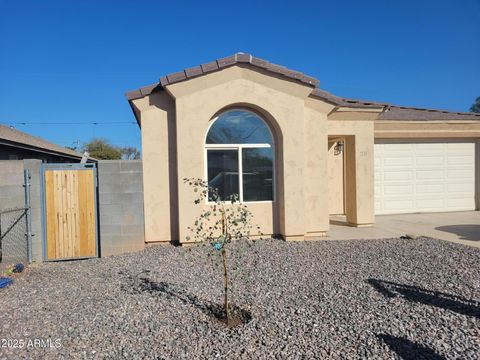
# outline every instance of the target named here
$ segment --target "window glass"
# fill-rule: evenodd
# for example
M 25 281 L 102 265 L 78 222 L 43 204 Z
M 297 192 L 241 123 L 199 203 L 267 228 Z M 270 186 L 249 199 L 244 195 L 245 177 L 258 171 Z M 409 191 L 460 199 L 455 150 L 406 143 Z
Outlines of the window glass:
M 243 201 L 258 201 L 273 200 L 273 152 L 272 148 L 242 148 L 242 160 L 243 174 L 242 178 L 243 182 Z
M 230 199 L 232 195 L 239 194 L 238 162 L 238 150 L 223 150 L 209 149 L 207 152 L 208 178 L 209 186 L 218 189 L 219 196 L 222 200 L 226 200 Z M 212 201 L 211 194 L 209 194 L 209 200 Z
M 272 137 L 269 129 L 265 122 L 258 116 L 251 112 L 243 110 L 231 110 L 220 115 L 215 121 L 209 130 L 206 142 L 208 144 L 268 144 L 272 145 L 273 143 Z

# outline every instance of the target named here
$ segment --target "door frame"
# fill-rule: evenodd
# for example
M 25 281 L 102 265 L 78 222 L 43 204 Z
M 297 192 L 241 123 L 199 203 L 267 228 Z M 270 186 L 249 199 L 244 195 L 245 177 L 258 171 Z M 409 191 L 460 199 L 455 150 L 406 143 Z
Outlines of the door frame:
M 48 262 L 75 260 L 98 258 L 100 253 L 99 248 L 100 244 L 99 239 L 98 203 L 98 198 L 97 194 L 98 190 L 97 168 L 95 163 L 42 163 L 40 167 L 40 175 L 42 218 L 42 233 L 43 237 L 42 242 L 42 255 L 43 261 Z M 46 205 L 45 172 L 48 170 L 93 170 L 94 186 L 94 199 L 95 239 L 96 248 L 95 256 L 78 257 L 62 259 L 48 259 L 47 248 L 47 228 Z
M 333 142 L 332 147 L 339 142 L 343 142 L 343 148 L 341 152 L 342 154 L 342 180 L 341 178 L 342 184 L 342 200 L 343 214 L 330 213 L 330 208 L 329 210 L 329 216 L 346 216 L 347 210 L 347 204 L 346 181 L 346 170 L 347 172 L 346 163 L 346 141 L 345 137 L 339 136 L 333 136 L 328 139 L 327 150 L 327 154 L 328 158 L 330 149 L 329 144 Z M 331 169 L 327 162 L 327 172 Z M 328 181 L 328 175 L 327 178 Z M 329 191 L 330 193 L 330 188 Z

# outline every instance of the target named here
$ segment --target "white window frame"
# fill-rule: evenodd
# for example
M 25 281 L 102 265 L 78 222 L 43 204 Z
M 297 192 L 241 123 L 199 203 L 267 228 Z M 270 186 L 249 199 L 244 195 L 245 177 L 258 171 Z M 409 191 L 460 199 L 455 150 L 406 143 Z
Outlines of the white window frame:
M 276 178 L 275 155 L 275 145 L 273 135 L 267 123 L 266 125 L 270 132 L 272 140 L 273 146 L 267 143 L 253 144 L 207 144 L 206 140 L 211 127 L 218 118 L 218 116 L 213 119 L 209 125 L 205 136 L 204 145 L 204 179 L 208 184 L 208 150 L 236 150 L 238 155 L 239 190 L 239 202 L 251 204 L 254 203 L 273 203 L 276 199 Z M 272 192 L 272 200 L 243 201 L 243 148 L 272 148 L 272 173 L 273 177 Z M 230 109 L 226 111 L 236 110 L 249 112 L 257 116 L 263 121 L 266 122 L 259 115 L 248 110 L 242 109 Z M 208 204 L 214 203 L 208 200 L 208 196 L 206 196 L 204 201 Z

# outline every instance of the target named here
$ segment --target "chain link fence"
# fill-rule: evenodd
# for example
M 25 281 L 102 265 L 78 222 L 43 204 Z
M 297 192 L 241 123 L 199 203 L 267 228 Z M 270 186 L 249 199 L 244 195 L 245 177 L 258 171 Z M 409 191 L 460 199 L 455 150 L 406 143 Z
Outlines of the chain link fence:
M 29 248 L 28 233 L 27 212 L 28 208 L 14 208 L 16 209 L 2 210 L 0 212 L 0 274 L 4 273 L 8 267 L 15 263 L 28 263 L 29 259 Z

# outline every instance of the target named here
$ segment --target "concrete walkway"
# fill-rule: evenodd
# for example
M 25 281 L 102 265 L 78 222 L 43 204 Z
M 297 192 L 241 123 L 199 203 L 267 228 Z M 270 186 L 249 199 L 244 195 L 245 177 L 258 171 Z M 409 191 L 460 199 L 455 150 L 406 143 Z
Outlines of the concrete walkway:
M 344 216 L 335 216 L 331 217 L 330 226 L 330 230 L 326 239 L 331 240 L 370 239 L 397 237 L 402 236 L 407 234 L 417 236 L 425 236 L 449 241 L 472 246 L 480 248 L 480 211 L 469 211 L 467 212 L 433 213 L 411 214 L 387 215 L 380 215 L 376 216 L 376 222 L 373 227 L 365 228 L 359 228 L 351 227 L 346 224 Z

